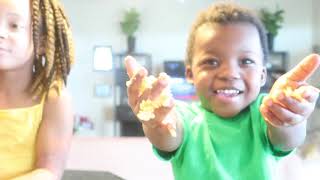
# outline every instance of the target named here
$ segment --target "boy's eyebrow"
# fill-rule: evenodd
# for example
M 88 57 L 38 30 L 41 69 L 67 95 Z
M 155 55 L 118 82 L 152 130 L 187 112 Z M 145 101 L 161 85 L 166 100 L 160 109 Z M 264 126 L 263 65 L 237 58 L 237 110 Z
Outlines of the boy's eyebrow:
M 254 51 L 242 49 L 241 52 L 243 53 L 247 53 L 252 54 L 259 55 L 259 53 Z

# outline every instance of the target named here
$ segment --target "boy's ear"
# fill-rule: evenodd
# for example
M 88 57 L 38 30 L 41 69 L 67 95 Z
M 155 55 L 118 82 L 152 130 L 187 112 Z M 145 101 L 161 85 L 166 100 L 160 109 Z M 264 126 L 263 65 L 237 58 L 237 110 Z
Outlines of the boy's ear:
M 262 70 L 261 77 L 261 82 L 260 87 L 264 86 L 266 82 L 267 78 L 267 70 L 265 66 Z
M 193 84 L 193 75 L 192 70 L 190 65 L 187 65 L 186 68 L 185 75 L 188 83 Z

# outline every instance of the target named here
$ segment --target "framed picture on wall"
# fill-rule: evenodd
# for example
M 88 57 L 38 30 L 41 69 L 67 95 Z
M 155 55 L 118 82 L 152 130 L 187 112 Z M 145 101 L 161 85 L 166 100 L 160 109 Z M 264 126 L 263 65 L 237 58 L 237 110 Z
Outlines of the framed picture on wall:
M 94 88 L 94 93 L 95 97 L 101 97 L 99 98 L 106 97 L 110 97 L 111 95 L 112 88 L 111 85 L 105 84 L 96 84 Z
M 93 64 L 93 69 L 96 71 L 108 71 L 112 69 L 113 67 L 113 59 L 112 50 L 111 46 L 96 46 L 94 47 Z

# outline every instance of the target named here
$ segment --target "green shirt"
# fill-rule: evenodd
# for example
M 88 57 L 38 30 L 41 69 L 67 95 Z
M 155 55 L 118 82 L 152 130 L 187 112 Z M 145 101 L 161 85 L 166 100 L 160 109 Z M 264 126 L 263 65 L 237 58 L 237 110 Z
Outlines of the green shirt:
M 267 132 L 267 126 L 260 113 L 259 110 L 263 95 L 259 95 L 259 97 L 248 107 L 234 117 L 228 119 L 220 117 L 205 109 L 198 103 L 194 103 L 190 105 L 178 103 L 176 108 L 183 123 L 184 133 L 182 144 L 176 151 L 171 153 L 163 152 L 154 148 L 155 152 L 160 158 L 171 161 L 174 174 L 176 180 L 196 180 L 194 179 L 204 180 L 208 179 L 213 180 L 266 180 L 272 178 L 272 165 L 277 158 L 288 154 L 288 152 L 280 152 L 273 149 L 268 139 Z

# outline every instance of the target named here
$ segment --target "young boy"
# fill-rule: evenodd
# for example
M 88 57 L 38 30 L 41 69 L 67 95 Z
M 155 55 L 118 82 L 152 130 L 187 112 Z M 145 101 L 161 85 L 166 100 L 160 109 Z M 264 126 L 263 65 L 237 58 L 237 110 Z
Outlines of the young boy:
M 175 178 L 179 180 L 198 179 L 213 179 L 226 180 L 243 179 L 247 180 L 254 179 L 268 179 L 272 178 L 270 164 L 273 160 L 288 154 L 295 148 L 303 143 L 306 133 L 306 120 L 314 109 L 318 94 L 317 90 L 304 82 L 320 64 L 319 55 L 312 55 L 303 60 L 298 66 L 280 78 L 274 85 L 269 95 L 259 95 L 260 87 L 264 85 L 266 80 L 266 71 L 267 49 L 265 31 L 258 17 L 248 10 L 233 4 L 223 3 L 213 5 L 199 15 L 192 28 L 189 38 L 186 61 L 186 77 L 195 87 L 201 103 L 194 103 L 190 105 L 178 102 L 174 103 L 172 97 L 166 106 L 160 106 L 154 110 L 154 118 L 148 121 L 142 121 L 144 132 L 154 147 L 155 153 L 163 159 L 171 161 Z M 141 110 L 140 104 L 146 100 L 154 103 L 168 85 L 168 80 L 166 76 L 159 76 L 152 86 L 141 93 L 141 85 L 148 72 L 131 57 L 126 57 L 126 63 L 127 71 L 131 82 L 128 86 L 129 103 L 134 113 L 138 114 Z M 171 133 L 174 128 L 175 133 Z

